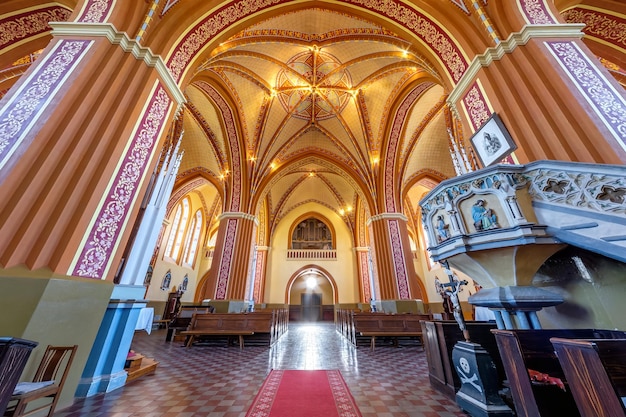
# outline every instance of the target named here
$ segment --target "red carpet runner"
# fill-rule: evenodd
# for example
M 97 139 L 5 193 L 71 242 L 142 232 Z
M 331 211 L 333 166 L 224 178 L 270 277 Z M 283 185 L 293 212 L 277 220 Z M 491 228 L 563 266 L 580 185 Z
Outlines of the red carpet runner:
M 288 370 L 272 370 L 262 386 L 246 416 L 249 417 L 362 417 L 358 409 L 351 394 L 338 370 L 318 371 Z

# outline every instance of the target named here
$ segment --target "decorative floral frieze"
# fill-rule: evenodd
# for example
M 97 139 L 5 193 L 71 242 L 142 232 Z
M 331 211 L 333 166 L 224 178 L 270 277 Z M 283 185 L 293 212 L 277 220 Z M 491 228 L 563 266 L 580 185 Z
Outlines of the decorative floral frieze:
M 166 213 L 165 217 L 168 218 L 171 214 L 174 208 L 179 201 L 188 193 L 206 184 L 210 184 L 208 180 L 202 177 L 200 177 L 186 183 L 183 187 L 177 188 L 175 192 L 171 195 L 166 208 Z
M 226 299 L 226 295 L 228 280 L 230 273 L 235 244 L 235 240 L 238 221 L 237 219 L 229 219 L 226 228 L 225 240 L 219 267 L 216 292 L 216 299 L 221 300 Z
M 577 7 L 566 11 L 562 15 L 567 23 L 583 23 L 586 25 L 583 30 L 585 34 L 602 40 L 607 43 L 626 50 L 626 19 L 595 10 Z
M 418 11 L 397 0 L 346 0 L 346 3 L 351 3 L 375 12 L 398 23 L 421 39 L 440 58 L 453 81 L 458 82 L 466 71 L 469 64 L 460 49 L 443 29 L 429 18 Z M 212 38 L 232 24 L 264 9 L 288 2 L 285 0 L 239 0 L 227 4 L 209 15 L 195 27 L 190 30 L 176 47 L 167 64 L 174 79 L 180 81 L 188 66 L 197 54 Z
M 398 147 L 401 142 L 402 128 L 406 120 L 406 116 L 416 101 L 421 95 L 426 90 L 432 85 L 429 83 L 422 83 L 415 88 L 406 96 L 396 113 L 393 123 L 387 148 L 384 171 L 385 179 L 385 204 L 386 212 L 396 212 L 396 196 L 393 190 L 396 190 L 394 178 L 396 163 L 396 156 L 398 152 Z
M 107 21 L 108 16 L 112 9 L 115 0 L 88 0 L 88 1 L 77 21 L 85 23 L 103 23 Z
M 203 81 L 196 83 L 216 104 L 220 110 L 226 130 L 226 135 L 230 149 L 231 160 L 232 166 L 230 170 L 232 174 L 232 189 L 231 200 L 227 203 L 229 204 L 228 211 L 236 212 L 240 210 L 241 204 L 241 190 L 242 182 L 241 178 L 242 172 L 240 160 L 241 155 L 237 131 L 235 125 L 235 119 L 231 109 L 221 95 L 209 84 Z
M 256 260 L 254 277 L 254 283 L 253 296 L 254 300 L 261 300 L 261 287 L 264 282 L 264 276 L 265 266 L 267 254 L 267 250 L 261 250 L 257 249 L 256 254 Z
M 37 126 L 36 122 L 46 108 L 45 103 L 51 101 L 65 81 L 71 74 L 93 42 L 89 41 L 72 41 L 62 40 L 54 48 L 40 63 L 29 77 L 3 107 L 0 113 L 0 169 L 4 166 L 32 129 Z
M 65 21 L 69 18 L 71 11 L 62 7 L 54 6 L 33 10 L 26 13 L 11 16 L 4 19 L 0 19 L 0 50 L 4 49 L 24 39 L 43 33 L 50 31 L 51 29 L 48 23 L 52 21 L 56 22 Z
M 487 103 L 484 93 L 478 83 L 479 82 L 474 82 L 468 90 L 463 99 L 463 102 L 467 111 L 474 130 L 478 130 L 490 117 L 492 113 Z
M 618 92 L 608 81 L 598 67 L 597 63 L 592 63 L 586 55 L 575 42 L 546 42 L 545 44 L 577 88 L 612 134 L 619 146 L 626 152 L 626 99 L 624 99 L 623 92 Z
M 368 259 L 369 253 L 364 251 L 357 252 L 359 266 L 360 268 L 361 285 L 363 292 L 363 300 L 366 301 L 370 300 L 372 298 L 371 294 L 369 274 L 369 263 Z
M 525 17 L 526 21 L 530 24 L 553 24 L 558 23 L 555 19 L 550 12 L 545 0 L 518 0 L 521 9 Z
M 398 285 L 398 291 L 399 299 L 405 300 L 410 298 L 410 294 L 408 280 L 408 275 L 406 270 L 403 247 L 400 233 L 398 220 L 388 220 L 388 228 L 390 236 L 390 243 L 392 248 L 393 256 L 394 268 L 396 275 L 396 281 Z

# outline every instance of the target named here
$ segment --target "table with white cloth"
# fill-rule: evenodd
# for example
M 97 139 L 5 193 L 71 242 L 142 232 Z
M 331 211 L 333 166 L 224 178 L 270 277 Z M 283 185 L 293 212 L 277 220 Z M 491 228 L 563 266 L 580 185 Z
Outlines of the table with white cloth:
M 154 308 L 150 307 L 146 307 L 141 309 L 139 315 L 135 328 L 135 330 L 145 330 L 149 335 L 151 332 L 153 323 L 154 313 Z
M 486 307 L 476 306 L 474 312 L 476 321 L 495 321 L 495 315 L 493 311 Z

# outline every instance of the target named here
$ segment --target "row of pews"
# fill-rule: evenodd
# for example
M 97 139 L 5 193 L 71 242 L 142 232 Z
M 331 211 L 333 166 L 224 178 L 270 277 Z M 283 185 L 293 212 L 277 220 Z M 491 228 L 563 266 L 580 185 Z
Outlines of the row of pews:
M 489 353 L 497 369 L 500 387 L 510 392 L 509 403 L 519 417 L 579 416 L 584 417 L 626 417 L 626 332 L 614 330 L 574 329 L 500 330 L 494 324 L 483 322 L 467 322 L 468 328 L 472 342 L 481 344 Z M 434 321 L 423 321 L 423 329 L 431 386 L 441 392 L 452 397 L 461 387 L 461 381 L 454 371 L 452 360 L 452 350 L 456 341 L 463 339 L 456 322 Z
M 511 391 L 517 415 L 522 417 L 574 416 L 589 417 L 626 417 L 626 333 L 621 331 L 590 329 L 542 329 L 538 330 L 493 330 Z
M 431 315 L 403 313 L 405 314 L 394 314 L 375 312 L 365 312 L 358 310 L 338 309 L 337 313 L 336 330 L 354 345 L 358 347 L 359 341 L 364 339 L 368 341 L 371 350 L 375 349 L 377 338 L 386 338 L 392 340 L 397 347 L 399 338 L 407 338 L 416 340 L 419 344 L 423 346 L 421 321 L 433 319 Z
M 195 307 L 186 309 L 183 307 L 179 313 L 169 325 L 166 340 L 169 341 L 177 335 L 184 340 L 185 346 L 190 347 L 199 342 L 217 338 L 226 339 L 229 345 L 231 338 L 237 338 L 240 348 L 244 348 L 244 341 L 251 343 L 258 343 L 271 346 L 287 331 L 289 318 L 287 309 L 260 310 L 254 312 L 232 313 L 211 313 Z

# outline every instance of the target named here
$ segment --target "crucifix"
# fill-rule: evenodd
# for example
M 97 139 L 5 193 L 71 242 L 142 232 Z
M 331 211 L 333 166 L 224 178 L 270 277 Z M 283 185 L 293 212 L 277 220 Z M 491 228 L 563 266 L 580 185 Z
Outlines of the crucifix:
M 452 272 L 450 268 L 447 260 L 440 261 L 440 262 L 448 276 L 449 282 L 437 282 L 440 292 L 446 295 L 450 300 L 452 304 L 454 317 L 463 333 L 465 340 L 469 343 L 469 334 L 463 315 L 458 296 L 458 293 L 462 290 L 461 286 L 469 284 L 467 280 L 460 280 L 457 275 Z

